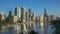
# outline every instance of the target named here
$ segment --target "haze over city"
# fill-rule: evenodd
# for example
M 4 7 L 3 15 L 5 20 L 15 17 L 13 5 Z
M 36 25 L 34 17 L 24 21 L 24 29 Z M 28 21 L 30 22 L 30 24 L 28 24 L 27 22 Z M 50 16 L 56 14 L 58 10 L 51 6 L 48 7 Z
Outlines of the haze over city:
M 46 8 L 48 15 L 51 15 L 60 16 L 60 0 L 0 0 L 0 12 L 2 12 L 3 11 L 5 15 L 8 15 L 9 10 L 11 10 L 13 13 L 14 15 L 14 10 L 16 9 L 13 9 L 17 6 L 21 7 L 20 8 L 24 5 L 26 7 L 26 11 L 28 11 L 28 8 L 31 8 L 33 13 L 34 11 L 39 17 L 39 15 L 44 13 L 44 8 Z

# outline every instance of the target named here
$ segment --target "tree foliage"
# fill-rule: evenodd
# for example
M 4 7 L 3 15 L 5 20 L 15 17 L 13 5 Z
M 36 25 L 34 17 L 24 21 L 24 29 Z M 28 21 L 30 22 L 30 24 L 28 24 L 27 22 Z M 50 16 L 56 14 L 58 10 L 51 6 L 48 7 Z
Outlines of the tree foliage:
M 38 34 L 38 32 L 36 32 L 32 30 L 32 31 L 27 34 Z
M 54 32 L 56 34 L 60 34 L 60 20 L 55 20 L 50 23 L 56 28 Z
M 2 21 L 0 19 L 0 28 L 2 25 Z

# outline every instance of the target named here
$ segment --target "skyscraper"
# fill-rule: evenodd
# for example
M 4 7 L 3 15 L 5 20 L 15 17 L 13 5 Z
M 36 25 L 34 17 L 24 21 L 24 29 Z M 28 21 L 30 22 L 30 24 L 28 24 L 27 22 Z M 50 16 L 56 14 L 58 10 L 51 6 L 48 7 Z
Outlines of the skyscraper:
M 48 16 L 46 12 L 46 8 L 44 8 L 44 34 L 47 34 L 48 30 Z
M 26 21 L 28 21 L 28 13 L 26 11 Z
M 41 15 L 39 17 L 39 21 L 40 23 L 44 23 L 44 19 L 43 21 L 44 18 L 43 17 L 45 16 Z
M 44 8 L 44 22 L 45 24 L 48 20 L 48 16 L 46 12 L 46 8 Z
M 22 6 L 21 11 L 21 18 L 22 22 L 25 22 L 26 20 L 26 10 L 25 6 Z
M 15 9 L 15 16 L 18 16 L 20 19 L 20 9 L 21 8 L 17 7 Z
M 36 22 L 36 15 L 37 14 L 33 13 L 33 21 Z
M 8 22 L 12 22 L 13 20 L 12 12 L 10 10 L 9 12 L 9 16 L 8 14 L 7 20 Z
M 44 16 L 47 16 L 46 9 L 45 7 L 44 10 Z
M 54 21 L 53 20 L 53 15 L 49 15 L 51 16 L 48 16 L 48 22 Z
M 29 7 L 29 21 L 33 20 L 32 19 L 32 11 Z
M 3 12 L 1 12 L 0 17 L 1 21 L 4 21 L 5 20 L 5 16 Z

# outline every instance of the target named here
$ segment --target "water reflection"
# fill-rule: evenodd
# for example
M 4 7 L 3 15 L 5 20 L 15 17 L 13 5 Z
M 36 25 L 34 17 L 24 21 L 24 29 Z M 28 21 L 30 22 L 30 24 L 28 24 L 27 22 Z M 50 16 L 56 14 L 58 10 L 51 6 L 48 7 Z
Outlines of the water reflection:
M 6 27 L 5 29 L 1 29 L 0 32 L 0 34 L 18 34 L 22 31 L 21 30 L 20 24 L 17 24 L 16 28 L 18 29 L 16 31 L 14 27 Z M 36 25 L 36 31 L 40 33 L 40 24 L 38 22 Z M 32 29 L 34 29 L 33 26 Z M 41 29 L 42 31 L 42 28 Z
M 7 27 L 9 28 L 5 27 L 7 28 L 3 29 L 0 30 L 0 34 L 15 34 L 15 31 L 13 27 Z

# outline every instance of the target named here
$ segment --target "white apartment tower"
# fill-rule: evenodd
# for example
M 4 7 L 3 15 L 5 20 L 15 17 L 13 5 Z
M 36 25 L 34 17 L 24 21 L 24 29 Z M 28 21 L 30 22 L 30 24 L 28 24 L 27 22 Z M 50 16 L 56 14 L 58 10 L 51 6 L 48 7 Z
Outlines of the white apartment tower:
M 25 6 L 22 6 L 21 11 L 21 18 L 22 22 L 25 22 L 26 20 L 26 10 Z

